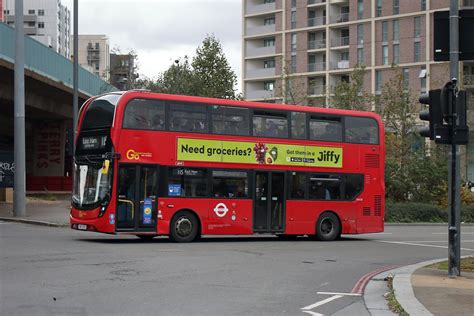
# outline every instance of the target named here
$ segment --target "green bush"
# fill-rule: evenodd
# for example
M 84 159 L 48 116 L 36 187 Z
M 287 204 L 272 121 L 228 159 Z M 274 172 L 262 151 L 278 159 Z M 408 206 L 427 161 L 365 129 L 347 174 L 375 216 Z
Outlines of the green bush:
M 436 205 L 424 203 L 399 203 L 387 202 L 385 209 L 385 222 L 390 223 L 418 223 L 422 222 L 429 223 L 448 223 L 448 210 L 447 210 Z M 471 204 L 461 207 L 461 222 L 468 223 L 474 223 L 474 204 Z

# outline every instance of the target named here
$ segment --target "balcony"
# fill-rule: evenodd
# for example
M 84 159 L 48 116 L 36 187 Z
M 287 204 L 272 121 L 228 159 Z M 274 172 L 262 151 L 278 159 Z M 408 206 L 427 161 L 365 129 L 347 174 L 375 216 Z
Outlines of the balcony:
M 326 48 L 326 40 L 324 39 L 320 39 L 322 40 L 312 40 L 308 41 L 308 50 L 322 49 Z
M 325 71 L 326 69 L 326 63 L 324 62 L 319 62 L 315 63 L 308 63 L 308 72 L 312 72 Z
M 245 57 L 253 57 L 270 55 L 274 55 L 276 52 L 275 46 L 268 46 L 266 47 L 248 47 L 246 48 Z
M 252 4 L 249 0 L 247 3 L 246 11 L 246 15 L 251 15 L 255 14 L 266 13 L 276 10 L 276 6 L 275 2 L 271 3 L 263 4 Z
M 349 0 L 330 0 L 330 4 L 339 5 L 345 5 L 349 4 Z
M 24 29 L 24 34 L 27 35 L 36 35 L 37 33 L 37 27 L 35 26 L 25 26 Z
M 326 85 L 310 85 L 308 88 L 308 95 L 315 96 L 325 95 L 326 93 Z
M 246 36 L 251 36 L 265 34 L 270 33 L 274 33 L 276 30 L 276 28 L 274 24 L 270 25 L 265 25 L 247 28 L 246 31 Z
M 332 39 L 331 42 L 331 47 L 335 47 L 348 46 L 349 44 L 349 36 L 343 36 L 341 37 L 337 37 Z
M 326 24 L 326 17 L 322 16 L 323 17 L 318 17 L 308 18 L 308 27 L 321 26 Z
M 331 17 L 331 23 L 337 23 L 348 22 L 349 20 L 349 13 L 340 13 L 342 14 L 338 14 Z
M 248 69 L 246 72 L 246 79 L 251 79 L 269 77 L 274 77 L 276 74 L 276 70 L 273 66 L 273 68 L 264 68 L 252 69 Z
M 342 60 L 335 62 L 331 62 L 331 70 L 348 69 L 349 67 L 349 60 Z
M 268 91 L 270 90 L 249 90 L 251 91 L 246 91 L 245 95 L 245 99 L 273 99 L 275 98 L 275 94 L 274 90 Z
M 326 3 L 326 0 L 308 0 L 307 3 L 307 5 L 312 5 Z

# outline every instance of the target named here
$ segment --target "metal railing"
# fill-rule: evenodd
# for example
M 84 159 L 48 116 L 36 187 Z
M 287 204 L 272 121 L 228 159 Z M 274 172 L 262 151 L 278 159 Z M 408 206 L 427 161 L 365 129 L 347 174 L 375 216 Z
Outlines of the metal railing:
M 326 17 L 322 16 L 323 17 L 318 17 L 308 18 L 308 27 L 319 26 L 325 25 L 326 23 Z
M 331 17 L 331 22 L 333 23 L 337 23 L 348 22 L 349 20 L 349 13 L 340 13 L 342 14 L 338 14 Z
M 308 88 L 308 95 L 325 95 L 326 93 L 326 85 L 313 85 L 309 84 L 311 85 Z
M 322 40 L 314 40 L 308 41 L 308 48 L 309 50 L 316 49 L 322 49 L 326 48 L 326 40 L 324 39 L 320 39 Z
M 349 36 L 343 36 L 345 37 L 341 37 L 333 38 L 331 41 L 331 47 L 349 46 Z
M 308 63 L 308 72 L 326 71 L 326 63 L 324 62 L 319 62 L 315 63 Z

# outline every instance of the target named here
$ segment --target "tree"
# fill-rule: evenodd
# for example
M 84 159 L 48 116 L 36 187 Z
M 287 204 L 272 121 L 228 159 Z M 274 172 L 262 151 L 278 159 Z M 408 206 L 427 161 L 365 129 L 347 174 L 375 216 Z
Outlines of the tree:
M 364 78 L 366 71 L 364 67 L 356 67 L 351 74 L 349 81 L 340 80 L 336 85 L 334 89 L 334 95 L 331 99 L 332 106 L 339 109 L 356 110 L 369 110 L 369 105 L 373 102 L 373 97 L 365 91 L 364 86 Z
M 157 80 L 156 85 L 157 87 L 155 91 L 163 93 L 186 95 L 195 95 L 194 78 L 194 74 L 190 64 L 187 55 L 182 60 L 180 59 L 175 60 L 173 64 L 164 72 L 160 74 Z
M 398 202 L 413 200 L 419 202 L 428 202 L 437 201 L 446 189 L 447 169 L 445 153 L 443 148 L 437 147 L 429 148 L 418 134 L 416 126 L 416 104 L 404 80 L 402 70 L 394 67 L 392 78 L 383 86 L 381 95 L 377 100 L 377 108 L 384 121 L 386 133 L 385 141 L 386 145 L 386 160 L 385 177 L 387 197 L 391 200 Z
M 203 41 L 201 46 L 197 48 L 196 55 L 193 59 L 192 63 L 194 86 L 194 91 L 196 95 L 219 98 L 234 99 L 236 98 L 235 90 L 234 88 L 237 82 L 237 76 L 231 68 L 222 50 L 221 43 L 212 35 L 208 35 Z

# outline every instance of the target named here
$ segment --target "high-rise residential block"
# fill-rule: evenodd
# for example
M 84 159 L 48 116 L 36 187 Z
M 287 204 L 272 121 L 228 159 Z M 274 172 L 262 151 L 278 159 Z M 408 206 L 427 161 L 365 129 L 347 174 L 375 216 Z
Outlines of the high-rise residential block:
M 449 62 L 433 62 L 433 25 L 434 11 L 449 9 L 450 0 L 271 0 L 242 0 L 242 31 L 243 37 L 242 56 L 242 88 L 246 100 L 286 103 L 295 103 L 331 107 L 331 96 L 338 81 L 348 81 L 354 68 L 361 66 L 365 67 L 366 73 L 364 80 L 365 91 L 376 95 L 381 93 L 384 86 L 394 74 L 393 66 L 400 67 L 406 84 L 416 97 L 421 91 L 440 88 L 449 80 Z M 464 61 L 460 67 L 461 88 L 469 91 L 470 103 L 474 103 L 474 62 Z M 474 145 L 470 145 L 467 152 L 467 178 L 474 180 Z M 470 104 L 468 113 L 470 126 L 474 131 L 474 107 Z M 460 8 L 474 7 L 474 0 L 459 0 Z M 474 132 L 470 132 L 470 141 L 474 144 Z
M 24 16 L 24 26 L 25 34 L 30 36 L 45 45 L 53 49 L 60 54 L 68 58 L 70 57 L 70 34 L 71 16 L 70 11 L 66 6 L 62 5 L 60 0 L 23 0 Z M 3 7 L 4 21 L 9 25 L 14 26 L 15 18 L 15 0 L 3 0 L 4 5 Z
M 106 35 L 79 35 L 78 40 L 78 61 L 81 66 L 100 77 L 105 81 L 109 81 L 110 75 L 110 49 L 109 40 Z M 71 36 L 71 43 L 73 43 L 73 36 Z

